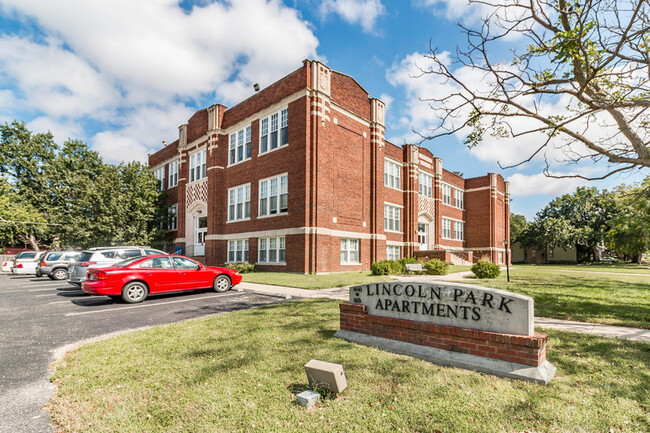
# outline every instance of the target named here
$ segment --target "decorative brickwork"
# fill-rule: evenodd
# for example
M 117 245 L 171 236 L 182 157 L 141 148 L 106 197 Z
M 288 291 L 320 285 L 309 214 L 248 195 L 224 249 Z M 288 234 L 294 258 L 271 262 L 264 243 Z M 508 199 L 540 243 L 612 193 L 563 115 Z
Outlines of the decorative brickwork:
M 523 336 L 482 331 L 401 319 L 373 316 L 367 314 L 365 305 L 346 303 L 340 303 L 340 329 L 348 331 L 370 335 L 455 352 L 484 357 L 536 367 L 541 366 L 546 359 L 546 345 L 548 338 L 547 334 L 536 333 L 532 336 Z
M 208 180 L 209 179 L 205 178 L 200 180 L 186 185 L 186 209 L 190 209 L 196 202 L 200 202 L 207 203 L 208 199 Z

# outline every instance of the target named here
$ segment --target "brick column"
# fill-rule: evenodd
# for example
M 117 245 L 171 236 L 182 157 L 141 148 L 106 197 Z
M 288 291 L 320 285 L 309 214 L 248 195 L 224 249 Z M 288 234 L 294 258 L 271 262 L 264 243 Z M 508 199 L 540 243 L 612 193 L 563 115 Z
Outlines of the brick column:
M 405 248 L 404 249 L 404 255 L 410 257 L 414 256 L 417 239 L 418 201 L 418 176 L 419 154 L 417 145 L 404 145 L 405 156 L 404 179 L 404 201 L 403 224 Z
M 384 233 L 384 199 L 383 195 L 384 181 L 384 164 L 385 104 L 378 99 L 374 98 L 371 101 L 370 145 L 371 143 L 370 171 L 371 186 L 370 197 L 370 207 L 369 226 L 371 235 L 370 248 L 370 263 L 381 260 L 386 259 L 386 245 L 385 238 L 379 239 Z

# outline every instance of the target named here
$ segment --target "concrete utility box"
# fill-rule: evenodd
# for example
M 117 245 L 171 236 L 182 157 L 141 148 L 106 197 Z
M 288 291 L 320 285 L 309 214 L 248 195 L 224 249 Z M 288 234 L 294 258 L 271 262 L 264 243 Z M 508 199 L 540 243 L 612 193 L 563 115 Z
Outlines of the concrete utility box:
M 312 408 L 314 404 L 320 400 L 321 395 L 313 391 L 307 390 L 297 394 L 297 401 L 299 405 L 304 407 L 308 410 Z
M 310 385 L 317 384 L 325 388 L 334 393 L 340 393 L 348 386 L 342 365 L 318 360 L 312 359 L 304 366 L 308 379 Z

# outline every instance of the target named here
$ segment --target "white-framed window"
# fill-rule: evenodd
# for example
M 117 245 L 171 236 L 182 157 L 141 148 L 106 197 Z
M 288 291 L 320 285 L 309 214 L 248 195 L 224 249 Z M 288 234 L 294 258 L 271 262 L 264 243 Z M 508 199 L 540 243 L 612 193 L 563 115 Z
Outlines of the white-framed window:
M 259 216 L 266 216 L 287 213 L 288 211 L 288 174 L 283 174 L 281 175 L 259 181 Z
M 168 208 L 168 230 L 177 230 L 177 220 L 178 208 L 178 204 L 174 204 Z
M 454 201 L 454 206 L 461 209 L 464 209 L 464 193 L 463 191 L 458 189 L 454 189 L 453 195 Z
M 178 160 L 174 160 L 168 164 L 168 188 L 171 188 L 177 186 L 178 182 Z
M 341 238 L 341 264 L 358 264 L 360 263 L 359 259 L 360 241 L 359 239 L 351 239 Z
M 442 219 L 442 237 L 447 239 L 451 239 L 451 220 L 443 218 Z
M 387 246 L 386 249 L 386 254 L 387 260 L 398 260 L 402 257 L 399 256 L 401 255 L 399 246 Z
M 401 209 L 398 207 L 385 204 L 384 209 L 385 231 L 401 232 Z
M 280 237 L 262 238 L 258 238 L 258 263 L 285 263 L 285 236 Z
M 464 223 L 462 222 L 454 221 L 454 239 L 457 240 L 464 240 Z
M 451 205 L 451 186 L 450 186 L 446 184 L 442 184 L 442 195 L 443 203 L 449 205 Z
M 429 224 L 423 223 L 418 223 L 418 241 L 420 249 L 421 250 L 426 250 L 429 248 L 428 245 L 428 240 Z
M 429 197 L 432 197 L 432 189 L 433 179 L 431 175 L 421 172 L 419 174 L 419 194 Z
M 158 180 L 158 184 L 157 187 L 158 191 L 161 191 L 165 189 L 165 170 L 164 166 L 163 166 L 153 171 L 154 177 Z
M 204 149 L 190 155 L 189 181 L 192 182 L 207 177 L 206 164 L 206 150 Z
M 245 160 L 251 158 L 251 127 L 250 125 L 230 135 L 229 142 L 229 165 L 231 165 Z
M 498 252 L 498 264 L 502 264 L 504 263 L 503 260 L 503 252 Z
M 259 153 L 263 154 L 281 147 L 288 145 L 288 108 L 280 110 L 280 111 L 260 120 L 260 148 Z
M 228 262 L 233 263 L 241 263 L 249 261 L 249 239 L 240 239 L 238 240 L 234 240 L 228 241 Z
M 251 186 L 250 183 L 231 188 L 228 191 L 228 221 L 233 221 L 249 219 L 250 214 Z
M 395 189 L 401 189 L 401 166 L 395 162 L 385 158 L 384 174 L 385 186 Z

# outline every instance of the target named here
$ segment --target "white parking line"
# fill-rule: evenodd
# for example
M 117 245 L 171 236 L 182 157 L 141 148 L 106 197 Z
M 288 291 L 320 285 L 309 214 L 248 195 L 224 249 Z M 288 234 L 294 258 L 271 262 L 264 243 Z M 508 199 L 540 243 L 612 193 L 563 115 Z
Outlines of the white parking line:
M 59 287 L 54 286 L 50 288 L 35 289 L 31 289 L 27 291 L 29 292 L 33 292 L 44 291 L 52 290 L 57 288 Z
M 35 297 L 41 297 L 54 296 L 58 296 L 58 293 L 54 293 L 50 294 L 40 295 L 35 295 Z
M 50 285 L 52 286 L 57 285 L 62 283 L 60 282 L 44 282 L 44 283 L 28 285 L 24 285 L 20 287 L 25 288 L 27 288 L 42 287 L 46 285 Z
M 115 308 L 106 309 L 89 311 L 72 313 L 68 313 L 63 316 L 71 316 L 91 314 L 121 310 L 125 309 L 142 308 L 175 303 L 189 302 L 197 300 L 219 297 L 236 296 L 240 296 L 244 293 L 232 293 L 230 294 L 221 295 L 217 294 L 196 298 L 187 299 L 164 302 L 160 302 L 153 304 L 149 303 Z
M 67 303 L 71 303 L 71 300 L 66 300 L 62 301 L 58 301 L 50 302 L 47 304 L 54 304 Z

